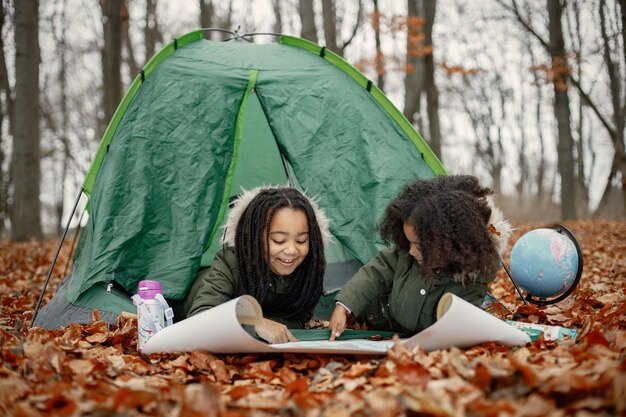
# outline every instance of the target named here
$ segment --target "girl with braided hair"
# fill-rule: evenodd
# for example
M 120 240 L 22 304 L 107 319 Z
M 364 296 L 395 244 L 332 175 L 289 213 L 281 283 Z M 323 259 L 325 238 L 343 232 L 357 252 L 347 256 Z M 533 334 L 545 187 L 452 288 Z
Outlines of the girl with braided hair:
M 237 199 L 230 211 L 223 240 L 223 247 L 216 255 L 210 268 L 201 270 L 190 292 L 193 301 L 188 316 L 216 306 L 244 294 L 252 295 L 260 304 L 264 313 L 263 324 L 255 326 L 255 334 L 271 343 L 281 343 L 297 340 L 287 328 L 303 328 L 305 323 L 312 317 L 312 313 L 321 296 L 325 267 L 324 244 L 329 241 L 328 220 L 315 203 L 295 188 L 283 187 L 262 187 L 247 192 Z
M 443 294 L 450 292 L 477 306 L 481 305 L 487 293 L 487 283 L 495 279 L 500 263 L 500 256 L 505 249 L 512 228 L 491 201 L 491 190 L 480 185 L 476 177 L 464 175 L 456 175 L 416 181 L 409 184 L 390 202 L 377 228 L 384 243 L 394 247 L 383 250 L 372 260 L 361 268 L 342 289 L 336 298 L 337 305 L 330 319 L 331 341 L 344 331 L 349 313 L 372 329 L 396 331 L 409 334 L 417 333 L 435 322 L 437 303 Z

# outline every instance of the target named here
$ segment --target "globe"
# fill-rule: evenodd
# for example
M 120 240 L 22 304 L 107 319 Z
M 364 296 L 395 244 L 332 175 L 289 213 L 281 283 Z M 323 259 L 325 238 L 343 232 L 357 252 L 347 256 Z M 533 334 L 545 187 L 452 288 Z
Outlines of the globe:
M 510 259 L 510 267 L 513 280 L 525 291 L 530 295 L 545 298 L 558 296 L 566 291 L 574 282 L 577 274 L 579 261 L 576 246 L 568 237 L 552 229 L 540 228 L 526 233 L 516 242 L 512 249 Z

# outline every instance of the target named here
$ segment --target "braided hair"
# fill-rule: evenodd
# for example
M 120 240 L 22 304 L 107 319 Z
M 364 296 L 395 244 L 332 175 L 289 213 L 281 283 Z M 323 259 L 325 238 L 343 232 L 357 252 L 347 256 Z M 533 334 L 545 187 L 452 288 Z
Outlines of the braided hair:
M 425 277 L 441 272 L 461 276 L 464 281 L 495 275 L 499 266 L 499 257 L 496 245 L 488 229 L 491 210 L 486 198 L 493 193 L 489 188 L 482 187 L 476 177 L 464 175 L 438 177 L 428 180 L 419 180 L 405 186 L 398 196 L 391 201 L 377 227 L 383 241 L 408 251 L 409 243 L 404 233 L 403 226 L 406 221 L 413 226 L 419 239 L 422 258 L 420 266 Z
M 237 225 L 235 235 L 235 251 L 242 294 L 249 294 L 256 298 L 265 313 L 287 319 L 300 319 L 313 309 L 322 294 L 324 272 L 326 267 L 322 234 L 313 208 L 309 200 L 299 191 L 293 188 L 278 187 L 265 189 L 252 199 L 244 211 Z M 291 283 L 286 293 L 278 297 L 272 296 L 268 289 L 272 275 L 267 257 L 269 253 L 269 236 L 272 219 L 277 210 L 285 207 L 304 212 L 307 218 L 309 233 L 309 251 L 303 262 L 296 268 L 289 279 Z

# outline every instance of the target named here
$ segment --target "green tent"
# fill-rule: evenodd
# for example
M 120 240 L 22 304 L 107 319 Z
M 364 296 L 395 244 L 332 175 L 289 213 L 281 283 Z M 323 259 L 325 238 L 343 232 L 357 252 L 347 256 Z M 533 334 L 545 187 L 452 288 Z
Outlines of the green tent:
M 179 300 L 185 296 L 200 265 L 209 265 L 217 250 L 230 199 L 245 189 L 267 184 L 290 184 L 315 197 L 327 214 L 334 242 L 327 252 L 328 267 L 324 285 L 326 295 L 334 292 L 381 248 L 373 228 L 390 199 L 410 180 L 444 174 L 446 170 L 414 128 L 374 84 L 337 54 L 306 40 L 283 35 L 274 44 L 256 44 L 240 38 L 223 43 L 205 40 L 200 29 L 172 41 L 152 58 L 130 86 L 107 129 L 81 189 L 89 198 L 89 218 L 79 241 L 67 297 L 71 303 L 113 312 L 136 309 L 128 299 L 110 297 L 105 288 L 112 283 L 132 294 L 142 278 L 161 281 L 166 299 Z

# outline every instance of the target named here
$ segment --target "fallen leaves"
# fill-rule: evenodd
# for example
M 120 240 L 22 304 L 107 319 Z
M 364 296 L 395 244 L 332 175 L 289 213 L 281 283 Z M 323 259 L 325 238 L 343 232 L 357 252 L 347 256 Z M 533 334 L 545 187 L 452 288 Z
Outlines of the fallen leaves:
M 541 338 L 525 347 L 511 349 L 491 342 L 465 349 L 452 348 L 428 353 L 418 348 L 411 351 L 397 344 L 384 356 L 338 356 L 297 354 L 269 355 L 215 355 L 207 352 L 143 355 L 136 351 L 136 314 L 122 314 L 114 326 L 109 326 L 95 313 L 93 322 L 84 326 L 72 325 L 56 332 L 27 327 L 55 248 L 53 243 L 14 244 L 0 241 L 0 416 L 95 416 L 108 415 L 188 417 L 211 416 L 368 416 L 421 415 L 426 416 L 573 416 L 626 415 L 626 222 L 572 222 L 565 225 L 576 235 L 583 249 L 585 270 L 579 287 L 570 298 L 550 306 L 523 305 L 503 271 L 490 290 L 501 301 L 493 304 L 489 312 L 505 319 L 576 328 L 579 333 L 577 340 L 547 341 Z M 65 268 L 68 250 L 64 248 L 43 303 L 49 300 Z M 519 225 L 513 240 L 539 225 Z M 318 328 L 329 324 L 319 320 L 311 325 Z

